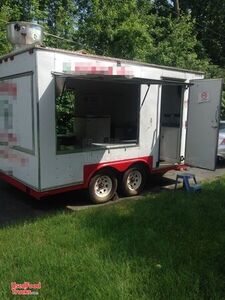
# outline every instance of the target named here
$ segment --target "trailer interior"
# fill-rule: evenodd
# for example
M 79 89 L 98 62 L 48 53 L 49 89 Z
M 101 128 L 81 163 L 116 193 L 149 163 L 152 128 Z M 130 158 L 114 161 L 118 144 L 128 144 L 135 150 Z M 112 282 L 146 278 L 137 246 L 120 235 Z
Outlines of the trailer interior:
M 180 151 L 181 141 L 182 119 L 182 106 L 184 91 L 184 86 L 180 85 L 162 85 L 161 104 L 161 120 L 160 125 L 161 123 L 160 130 L 160 165 L 173 163 L 180 162 Z
M 102 80 L 68 78 L 55 76 L 56 96 L 56 123 L 57 145 L 57 153 L 79 152 L 80 151 L 93 150 L 101 148 L 114 147 L 133 146 L 138 143 L 139 123 L 140 91 L 140 84 L 109 81 L 106 82 Z

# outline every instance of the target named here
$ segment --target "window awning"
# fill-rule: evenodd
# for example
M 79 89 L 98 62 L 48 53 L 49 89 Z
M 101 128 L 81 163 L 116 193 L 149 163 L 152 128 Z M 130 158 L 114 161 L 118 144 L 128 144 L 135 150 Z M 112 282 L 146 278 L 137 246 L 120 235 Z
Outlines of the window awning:
M 86 80 L 109 82 L 116 82 L 130 84 L 137 84 L 158 85 L 169 85 L 182 86 L 187 87 L 193 85 L 193 83 L 188 83 L 181 80 L 173 80 L 163 79 L 159 80 L 146 78 L 134 77 L 127 76 L 121 75 L 116 75 L 96 74 L 80 74 L 69 72 L 52 72 L 53 75 L 59 77 L 63 79 L 67 79 Z

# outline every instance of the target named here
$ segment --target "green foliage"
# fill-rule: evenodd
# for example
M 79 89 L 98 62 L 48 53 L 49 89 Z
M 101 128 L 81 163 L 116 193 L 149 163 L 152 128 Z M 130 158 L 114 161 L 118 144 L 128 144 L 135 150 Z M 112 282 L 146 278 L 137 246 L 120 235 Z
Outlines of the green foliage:
M 199 59 L 197 54 L 196 49 L 199 43 L 197 39 L 194 31 L 194 27 L 195 23 L 189 16 L 183 16 L 179 19 L 175 18 L 169 17 L 158 17 L 156 25 L 154 29 L 154 35 L 155 47 L 153 52 L 149 53 L 149 61 L 158 64 L 162 64 L 170 66 L 192 69 L 199 70 L 199 69 L 204 70 L 208 67 L 209 63 L 208 58 Z
M 0 11 L 0 55 L 8 52 L 11 50 L 11 46 L 8 42 L 6 38 L 6 23 L 10 18 L 10 7 L 6 5 L 2 5 Z
M 78 45 L 76 42 L 76 14 L 77 10 L 73 0 L 62 0 L 50 1 L 48 0 L 46 4 L 46 9 L 48 13 L 45 19 L 42 20 L 42 24 L 47 32 L 56 35 L 58 35 L 66 39 L 74 40 L 74 43 L 69 43 L 65 41 L 46 36 L 45 40 L 45 44 L 48 46 L 53 47 L 67 49 L 77 49 Z
M 73 0 L 40 0 L 42 1 L 36 0 L 13 0 L 11 1 L 5 0 L 0 1 L 0 53 L 1 54 L 7 53 L 11 48 L 8 43 L 6 37 L 6 23 L 1 20 L 10 21 L 35 21 L 42 25 L 45 31 L 52 34 L 62 36 L 63 38 L 70 39 L 76 38 L 76 6 Z M 50 37 L 47 34 L 45 37 L 44 44 L 48 46 L 54 47 L 58 47 L 68 49 L 72 49 L 77 48 L 76 42 L 68 44 L 67 42 Z
M 207 77 L 224 77 L 225 51 L 224 33 L 225 16 L 223 12 L 224 1 L 209 1 L 179 0 L 183 15 L 178 19 L 175 8 L 174 1 L 162 0 L 123 0 L 51 0 L 0 0 L 0 54 L 7 53 L 11 48 L 6 39 L 5 30 L 5 24 L 2 20 L 10 21 L 14 20 L 37 21 L 44 26 L 45 31 L 55 35 L 59 35 L 63 38 L 73 40 L 73 43 L 69 43 L 64 40 L 57 39 L 49 35 L 45 36 L 44 45 L 58 48 L 71 49 L 86 49 L 91 53 L 138 60 L 165 65 L 206 71 Z
M 196 19 L 196 23 L 195 30 L 198 38 L 202 43 L 207 53 L 214 64 L 222 66 L 225 66 L 225 45 L 224 41 L 225 19 L 225 0 L 211 0 L 207 1 L 203 0 L 181 0 L 180 2 L 182 11 L 191 13 L 191 16 Z
M 138 1 L 112 1 L 89 1 L 78 1 L 78 10 L 84 12 L 78 22 L 78 27 L 81 44 L 92 52 L 99 54 L 140 60 L 152 63 L 162 64 L 179 67 L 197 69 L 207 69 L 209 62 L 206 56 L 200 59 L 196 50 L 202 46 L 196 38 L 195 29 L 195 23 L 190 16 L 184 16 L 179 19 L 172 17 L 171 15 L 163 16 L 161 6 L 158 10 L 156 2 L 154 6 L 148 1 L 141 1 L 141 6 Z M 167 12 L 171 11 L 171 5 L 167 4 Z
M 85 48 L 92 52 L 102 55 L 107 55 L 132 59 L 146 60 L 148 52 L 151 52 L 153 41 L 151 35 L 149 35 L 149 27 L 154 18 L 144 17 L 141 9 L 138 9 L 137 1 L 133 0 L 126 0 L 122 2 L 118 0 L 113 1 L 107 0 L 104 1 L 96 0 L 94 1 L 78 1 L 79 11 L 83 12 L 78 21 L 79 36 L 80 42 L 83 46 Z
M 74 91 L 66 90 L 60 95 L 60 96 L 56 98 L 56 130 L 57 134 L 66 134 L 73 133 L 74 129 L 73 130 L 74 122 L 74 104 L 75 98 Z
M 223 91 L 222 96 L 221 110 L 221 114 L 220 115 L 221 120 L 225 120 L 225 91 Z

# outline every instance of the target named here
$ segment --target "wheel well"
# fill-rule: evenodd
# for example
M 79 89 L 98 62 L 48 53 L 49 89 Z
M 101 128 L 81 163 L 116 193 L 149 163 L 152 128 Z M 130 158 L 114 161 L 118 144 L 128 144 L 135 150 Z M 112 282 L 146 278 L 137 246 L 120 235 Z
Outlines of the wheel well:
M 136 162 L 134 163 L 127 168 L 127 170 L 130 168 L 139 167 L 143 169 L 146 173 L 146 175 L 149 171 L 149 167 L 146 163 L 142 162 Z
M 114 173 L 115 177 L 116 175 L 118 179 L 122 176 L 122 174 L 128 170 L 129 168 L 138 167 L 143 168 L 145 171 L 147 175 L 147 172 L 149 172 L 149 166 L 144 162 L 139 161 L 141 162 L 136 162 L 128 166 L 126 170 L 122 171 L 120 171 L 113 167 L 109 166 L 104 167 L 98 170 L 93 174 L 92 175 L 91 177 L 95 175 L 95 174 L 104 170 L 108 170 Z
M 150 172 L 149 165 L 146 163 L 142 161 L 136 161 L 131 164 L 125 169 L 121 171 L 116 168 L 117 167 L 109 166 L 103 166 L 103 167 L 96 170 L 88 176 L 88 180 L 86 181 L 87 185 L 89 185 L 91 178 L 97 174 L 97 173 L 105 171 L 109 171 L 113 173 L 119 181 L 120 180 L 121 180 L 124 173 L 125 172 L 130 168 L 135 167 L 139 167 L 143 168 L 143 169 L 146 173 L 146 175 Z
M 120 176 L 120 172 L 114 168 L 109 166 L 105 166 L 107 167 L 103 167 L 97 170 L 93 173 L 91 175 L 89 178 L 88 183 L 90 183 L 91 178 L 97 174 L 104 171 L 109 171 L 113 173 L 117 178 L 118 180 Z

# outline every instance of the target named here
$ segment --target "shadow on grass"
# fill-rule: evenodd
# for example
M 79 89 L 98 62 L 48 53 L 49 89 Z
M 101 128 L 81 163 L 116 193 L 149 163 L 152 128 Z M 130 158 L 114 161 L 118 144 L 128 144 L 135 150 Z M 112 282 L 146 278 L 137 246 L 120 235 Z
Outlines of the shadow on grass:
M 55 214 L 61 211 L 67 210 L 67 206 L 75 203 L 84 205 L 89 203 L 84 191 L 72 192 L 62 194 L 54 196 L 41 200 L 37 200 L 21 191 L 2 181 L 0 181 L 0 188 L 1 192 L 0 203 L 0 227 L 5 227 L 17 223 L 23 222 L 28 220 L 31 221 L 44 216 Z
M 41 200 L 37 200 L 6 183 L 0 180 L 0 228 L 10 225 L 26 221 L 31 221 L 36 219 L 42 217 L 55 214 L 64 211 L 71 212 L 70 208 L 76 210 L 97 206 L 91 203 L 88 198 L 87 193 L 85 190 L 69 192 L 49 197 Z M 174 181 L 170 179 L 162 178 L 152 178 L 144 191 L 144 195 L 152 192 L 156 193 L 160 192 L 163 186 L 173 185 Z M 109 204 L 113 203 L 111 201 Z
M 87 229 L 90 234 L 90 245 L 96 249 L 99 240 L 103 241 L 99 250 L 99 257 L 107 263 L 109 261 L 118 266 L 126 264 L 134 275 L 142 277 L 145 273 L 146 283 L 136 287 L 140 289 L 140 296 L 145 290 L 145 295 L 150 295 L 155 299 L 224 299 L 225 291 L 225 271 L 224 264 L 225 242 L 225 180 L 220 180 L 204 185 L 202 193 L 188 194 L 179 190 L 175 195 L 172 191 L 150 196 L 143 200 L 134 202 L 128 206 L 126 201 L 119 206 L 90 211 L 82 221 L 81 226 Z
M 35 204 L 32 199 L 14 189 L 7 192 L 8 186 L 3 186 L 3 195 L 7 196 L 10 191 L 12 199 L 10 207 L 15 204 L 15 212 L 9 211 L 7 214 L 19 222 L 29 219 L 29 224 L 36 218 L 45 217 L 52 213 L 52 217 L 37 223 L 33 226 L 21 226 L 21 230 L 4 231 L 2 236 L 7 242 L 9 237 L 17 237 L 21 235 L 17 245 L 12 238 L 8 244 L 10 250 L 6 256 L 8 263 L 4 263 L 10 271 L 17 264 L 16 272 L 17 277 L 13 274 L 13 280 L 22 281 L 27 279 L 27 272 L 30 266 L 33 278 L 43 278 L 47 287 L 43 285 L 43 299 L 53 299 L 57 293 L 65 293 L 65 299 L 80 299 L 157 299 L 199 299 L 224 299 L 225 289 L 225 271 L 224 264 L 225 242 L 225 179 L 204 185 L 202 193 L 189 194 L 182 191 L 169 191 L 158 193 L 153 193 L 139 200 L 126 199 L 117 205 L 108 205 L 66 215 L 60 213 L 66 208 L 61 202 L 70 203 L 72 195 L 68 194 L 68 200 L 61 195 L 54 198 L 53 207 L 47 202 Z M 10 280 L 5 270 L 4 281 L 8 283 L 5 287 L 5 294 Z M 30 208 L 31 213 L 22 211 Z M 16 215 L 21 212 L 20 220 Z M 82 192 L 79 197 L 81 202 Z M 55 217 L 59 211 L 60 215 Z M 23 271 L 21 278 L 21 267 Z M 73 194 L 78 196 L 77 192 Z

